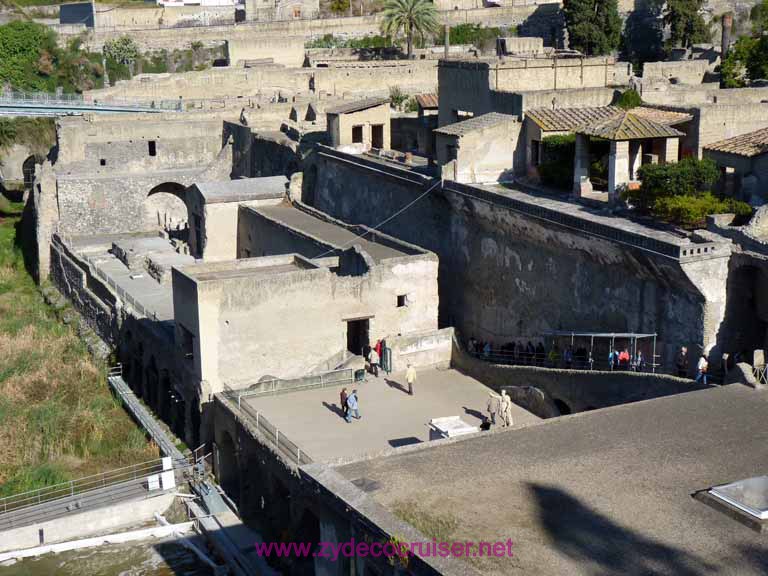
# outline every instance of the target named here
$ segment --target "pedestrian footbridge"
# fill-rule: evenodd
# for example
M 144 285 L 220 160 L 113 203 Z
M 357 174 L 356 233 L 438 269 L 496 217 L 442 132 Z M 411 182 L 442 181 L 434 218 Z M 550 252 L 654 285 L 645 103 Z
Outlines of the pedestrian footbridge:
M 123 100 L 101 100 L 90 98 L 75 94 L 63 94 L 36 92 L 0 92 L 0 116 L 47 116 L 78 115 L 96 113 L 148 113 L 179 112 L 183 111 L 183 104 L 182 100 L 172 101 L 165 100 L 155 101 Z

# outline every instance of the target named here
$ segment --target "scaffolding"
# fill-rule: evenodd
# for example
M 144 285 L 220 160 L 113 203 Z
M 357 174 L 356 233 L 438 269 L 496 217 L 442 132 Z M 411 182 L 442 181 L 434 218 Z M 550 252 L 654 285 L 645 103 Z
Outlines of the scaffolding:
M 589 350 L 589 359 L 594 358 L 593 353 L 596 339 L 610 341 L 610 351 L 613 352 L 616 348 L 616 340 L 628 342 L 631 350 L 631 357 L 633 360 L 637 358 L 638 346 L 638 340 L 652 339 L 651 371 L 655 373 L 658 362 L 658 356 L 656 352 L 657 337 L 657 333 L 619 333 L 597 332 L 590 332 L 559 330 L 545 333 L 544 336 L 552 339 L 553 343 L 560 339 L 569 338 L 571 349 L 575 346 L 575 339 L 589 339 L 590 343 Z M 609 369 L 613 370 L 613 364 L 611 364 Z

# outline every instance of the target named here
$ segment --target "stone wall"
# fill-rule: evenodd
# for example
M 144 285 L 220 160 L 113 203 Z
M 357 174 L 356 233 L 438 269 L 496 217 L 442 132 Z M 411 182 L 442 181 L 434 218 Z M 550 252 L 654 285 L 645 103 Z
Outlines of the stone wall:
M 577 221 L 564 226 L 528 208 L 507 205 L 498 197 L 452 183 L 434 190 L 381 229 L 385 232 L 431 250 L 440 256 L 440 323 L 485 340 L 503 342 L 510 338 L 534 338 L 553 330 L 659 332 L 661 362 L 668 366 L 677 347 L 687 343 L 692 350 L 699 344 L 711 345 L 714 331 L 723 315 L 728 258 L 715 258 L 690 265 L 641 247 L 640 238 L 621 238 L 621 220 L 616 221 L 616 229 L 593 234 L 586 226 L 579 231 Z M 429 181 L 407 180 L 397 172 L 334 159 L 341 154 L 322 151 L 312 160 L 318 168 L 308 168 L 317 182 L 304 194 L 320 209 L 342 220 L 374 226 L 407 205 L 428 189 Z M 305 181 L 309 187 L 313 179 L 305 173 Z
M 249 34 L 245 36 L 234 36 L 226 42 L 228 59 L 231 66 L 241 67 L 245 60 L 272 59 L 275 63 L 287 66 L 301 67 L 304 61 L 304 46 L 305 40 L 303 36 L 298 36 L 278 38 L 274 37 L 264 38 Z
M 674 80 L 676 83 L 694 85 L 698 85 L 703 82 L 710 65 L 707 60 L 683 60 L 685 61 L 665 62 L 648 62 L 643 65 L 643 80 Z
M 455 345 L 451 365 L 455 368 L 497 391 L 511 387 L 533 387 L 540 390 L 560 408 L 561 413 L 574 413 L 703 389 L 707 388 L 691 380 L 668 375 L 643 372 L 621 371 L 572 370 L 495 364 L 475 359 Z M 534 412 L 539 414 L 541 409 Z

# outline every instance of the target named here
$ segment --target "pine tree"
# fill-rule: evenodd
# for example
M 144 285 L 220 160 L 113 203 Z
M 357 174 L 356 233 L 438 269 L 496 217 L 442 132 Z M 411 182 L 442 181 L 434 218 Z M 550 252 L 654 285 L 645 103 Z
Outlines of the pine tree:
M 669 47 L 679 47 L 686 48 L 698 43 L 708 43 L 711 39 L 711 32 L 709 26 L 703 17 L 702 12 L 706 0 L 668 0 L 664 16 L 664 23 L 670 28 L 670 35 L 667 43 Z
M 570 47 L 580 51 L 587 55 L 602 55 L 610 53 L 617 49 L 620 43 L 622 23 L 618 11 L 618 0 L 565 0 L 564 5 L 564 13 L 569 36 Z

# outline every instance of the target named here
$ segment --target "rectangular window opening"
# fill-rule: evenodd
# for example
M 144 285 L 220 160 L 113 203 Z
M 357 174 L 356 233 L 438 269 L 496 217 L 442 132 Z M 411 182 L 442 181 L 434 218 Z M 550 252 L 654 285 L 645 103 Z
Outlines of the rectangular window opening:
M 408 298 L 406 294 L 402 294 L 404 295 L 398 295 L 397 298 L 397 307 L 404 307 L 408 305 Z
M 363 126 L 361 125 L 359 126 L 353 126 L 352 131 L 352 143 L 363 143 Z
M 154 157 L 156 156 L 156 141 L 152 140 L 148 141 L 148 150 L 149 156 Z

